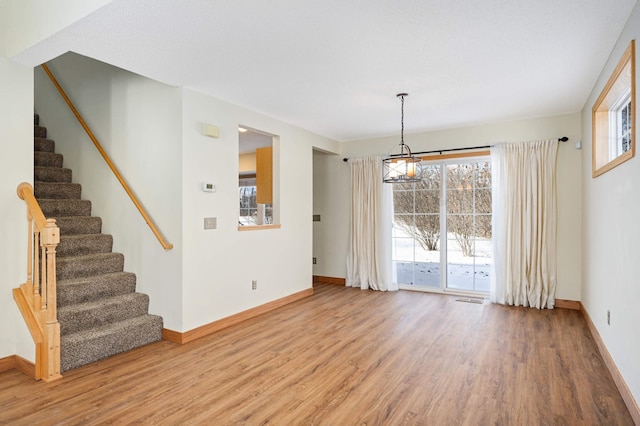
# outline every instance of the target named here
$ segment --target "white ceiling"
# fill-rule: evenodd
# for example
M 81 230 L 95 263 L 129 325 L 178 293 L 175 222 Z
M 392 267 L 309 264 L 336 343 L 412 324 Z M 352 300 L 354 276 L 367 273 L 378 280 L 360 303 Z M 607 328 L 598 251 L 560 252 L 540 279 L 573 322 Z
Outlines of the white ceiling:
M 34 66 L 48 54 L 71 50 L 169 84 L 190 88 L 341 141 L 399 134 L 401 105 L 395 93 L 409 92 L 405 105 L 405 132 L 410 133 L 490 122 L 580 112 L 637 0 L 263 0 L 117 0 L 14 58 Z

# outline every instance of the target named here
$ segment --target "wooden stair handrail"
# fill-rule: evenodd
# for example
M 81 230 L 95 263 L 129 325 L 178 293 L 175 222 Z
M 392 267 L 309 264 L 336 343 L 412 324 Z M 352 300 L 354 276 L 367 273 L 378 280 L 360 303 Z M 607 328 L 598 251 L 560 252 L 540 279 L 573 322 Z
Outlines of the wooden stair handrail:
M 132 201 L 164 249 L 169 250 L 173 248 L 173 244 L 168 243 L 163 236 L 153 221 L 122 176 L 91 130 L 77 110 L 46 64 L 40 65 L 46 73 L 77 119 L 102 156 L 105 161 Z
M 60 231 L 54 219 L 47 219 L 43 213 L 34 195 L 33 188 L 29 183 L 23 182 L 17 186 L 18 197 L 25 201 L 27 208 L 28 235 L 27 272 L 26 282 L 13 290 L 14 299 L 24 319 L 36 346 L 36 359 L 35 378 L 50 381 L 61 378 L 60 339 L 60 326 L 57 319 L 56 270 L 56 249 L 60 241 Z
M 24 200 L 27 205 L 28 210 L 32 216 L 33 219 L 39 229 L 45 229 L 47 222 L 46 218 L 41 209 L 34 195 L 33 188 L 29 183 L 23 182 L 18 185 L 17 190 L 18 197 L 23 200 Z

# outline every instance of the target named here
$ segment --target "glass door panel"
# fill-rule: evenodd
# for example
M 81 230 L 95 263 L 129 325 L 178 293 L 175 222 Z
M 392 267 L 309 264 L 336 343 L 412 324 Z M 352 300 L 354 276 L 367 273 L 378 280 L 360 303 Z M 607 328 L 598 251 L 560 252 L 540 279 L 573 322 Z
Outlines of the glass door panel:
M 446 257 L 447 269 L 446 288 L 458 290 L 488 292 L 490 284 L 491 246 L 491 173 L 489 162 L 467 162 L 447 165 L 446 217 L 447 249 Z
M 440 223 L 441 165 L 427 165 L 424 170 L 425 177 L 421 182 L 406 184 L 394 184 L 393 192 L 394 206 L 393 241 L 393 250 L 392 254 L 394 279 L 400 284 L 426 287 L 441 288 L 441 257 L 439 249 Z

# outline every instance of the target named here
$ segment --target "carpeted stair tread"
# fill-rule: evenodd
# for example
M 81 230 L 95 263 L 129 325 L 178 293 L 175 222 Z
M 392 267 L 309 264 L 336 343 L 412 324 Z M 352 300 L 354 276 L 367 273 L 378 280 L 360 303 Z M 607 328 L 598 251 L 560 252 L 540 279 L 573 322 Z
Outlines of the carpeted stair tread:
M 60 167 L 62 167 L 63 163 L 63 155 L 59 154 L 47 152 L 40 152 L 36 151 L 34 154 L 34 166 Z
M 98 253 L 89 255 L 61 257 L 57 258 L 57 265 L 56 276 L 58 280 L 71 279 L 75 278 L 88 277 L 94 275 L 101 275 L 114 272 L 122 272 L 124 265 L 124 256 L 119 253 Z
M 56 250 L 58 257 L 75 256 L 86 254 L 101 253 L 107 253 L 112 251 L 113 239 L 111 235 L 105 234 L 84 234 L 66 235 L 61 232 L 60 242 Z
M 74 333 L 93 328 L 101 327 L 110 323 L 122 321 L 134 317 L 144 315 L 148 312 L 149 299 L 146 294 L 138 293 L 129 293 L 126 294 L 88 302 L 64 306 L 58 310 L 58 318 L 61 328 L 61 335 L 65 335 Z
M 35 137 L 34 140 L 34 151 L 55 153 L 55 143 L 53 140 L 44 138 Z
M 35 137 L 42 138 L 46 138 L 47 136 L 47 129 L 44 127 L 40 126 L 36 124 L 35 126 L 34 124 L 34 139 Z
M 58 308 L 76 303 L 83 303 L 105 298 L 110 298 L 116 296 L 135 292 L 136 284 L 136 275 L 128 272 L 117 272 L 102 275 L 70 279 L 57 281 L 57 304 Z
M 67 335 L 61 337 L 61 368 L 62 372 L 124 352 L 162 339 L 163 320 L 160 316 L 146 314 L 108 325 Z
M 60 228 L 61 235 L 90 234 L 97 234 L 101 233 L 102 219 L 96 216 L 72 216 L 68 217 L 62 216 L 53 217 L 56 221 L 57 226 Z
M 87 200 L 69 200 L 47 199 L 37 199 L 44 214 L 48 218 L 52 217 L 54 218 L 60 216 L 91 216 L 91 201 Z
M 72 173 L 71 169 L 59 167 L 34 166 L 34 182 L 63 182 L 72 183 Z
M 34 194 L 37 199 L 59 199 L 68 200 L 72 199 L 79 200 L 81 197 L 81 185 L 76 183 L 60 182 L 44 182 L 34 181 Z

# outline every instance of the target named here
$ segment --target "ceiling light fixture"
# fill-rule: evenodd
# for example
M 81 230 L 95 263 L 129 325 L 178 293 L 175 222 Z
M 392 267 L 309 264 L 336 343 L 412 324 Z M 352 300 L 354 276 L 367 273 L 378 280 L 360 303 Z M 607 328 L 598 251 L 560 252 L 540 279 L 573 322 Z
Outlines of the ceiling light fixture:
M 386 183 L 404 183 L 417 182 L 421 181 L 422 175 L 421 157 L 413 157 L 409 146 L 404 143 L 404 98 L 409 95 L 406 93 L 400 93 L 396 95 L 401 101 L 401 131 L 400 154 L 390 154 L 387 158 L 383 159 L 384 175 L 382 180 Z
M 238 130 L 240 133 L 244 133 L 248 131 L 249 130 L 243 127 L 239 126 L 238 129 Z

